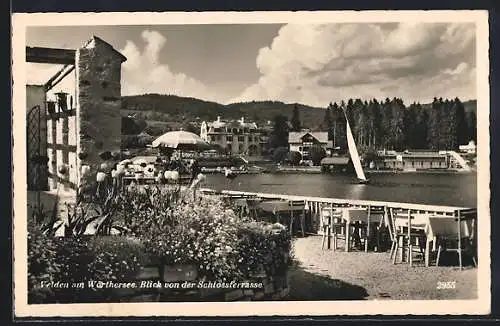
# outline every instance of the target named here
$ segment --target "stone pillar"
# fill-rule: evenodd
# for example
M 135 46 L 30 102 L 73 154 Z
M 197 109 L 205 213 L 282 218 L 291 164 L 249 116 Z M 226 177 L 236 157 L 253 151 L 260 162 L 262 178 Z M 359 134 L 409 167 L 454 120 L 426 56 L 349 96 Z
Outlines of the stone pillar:
M 99 38 L 94 36 L 84 47 L 77 50 L 76 55 L 76 67 L 77 103 L 76 111 L 77 121 L 77 150 L 79 174 L 83 165 L 89 165 L 93 174 L 93 179 L 99 167 L 104 161 L 99 155 L 103 153 L 119 151 L 121 142 L 121 64 L 127 59 L 109 44 Z

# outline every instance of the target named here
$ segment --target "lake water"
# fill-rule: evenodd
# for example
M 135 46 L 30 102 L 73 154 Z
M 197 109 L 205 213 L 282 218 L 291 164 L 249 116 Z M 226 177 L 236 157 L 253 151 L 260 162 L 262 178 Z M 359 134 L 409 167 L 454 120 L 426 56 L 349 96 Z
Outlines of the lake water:
M 226 189 L 244 191 L 296 195 L 349 199 L 401 202 L 423 204 L 471 207 L 477 207 L 477 177 L 475 173 L 465 174 L 441 173 L 372 173 L 370 177 L 371 181 L 369 185 L 357 185 L 354 177 L 343 175 L 311 174 L 256 174 L 240 175 L 230 182 L 223 174 L 207 174 L 207 178 L 203 187 L 219 190 Z

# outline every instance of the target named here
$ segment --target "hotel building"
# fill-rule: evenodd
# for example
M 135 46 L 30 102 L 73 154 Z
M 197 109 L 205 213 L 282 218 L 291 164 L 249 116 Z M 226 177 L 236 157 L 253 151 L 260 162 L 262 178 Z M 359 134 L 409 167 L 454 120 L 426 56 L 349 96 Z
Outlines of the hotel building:
M 200 136 L 202 139 L 211 144 L 216 144 L 225 149 L 230 153 L 234 155 L 259 156 L 261 155 L 261 134 L 255 122 L 245 122 L 243 116 L 240 120 L 224 121 L 217 117 L 217 120 L 210 122 L 203 121 L 201 125 Z

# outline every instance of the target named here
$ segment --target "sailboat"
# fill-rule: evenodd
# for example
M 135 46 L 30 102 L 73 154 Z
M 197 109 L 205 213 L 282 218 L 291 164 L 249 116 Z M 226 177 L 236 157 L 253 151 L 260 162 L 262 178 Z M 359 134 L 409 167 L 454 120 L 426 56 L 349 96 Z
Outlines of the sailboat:
M 351 159 L 353 163 L 358 179 L 358 183 L 365 184 L 369 183 L 369 179 L 367 179 L 363 170 L 360 159 L 355 142 L 350 126 L 347 116 L 345 111 L 343 109 L 346 120 L 346 129 L 348 147 Z

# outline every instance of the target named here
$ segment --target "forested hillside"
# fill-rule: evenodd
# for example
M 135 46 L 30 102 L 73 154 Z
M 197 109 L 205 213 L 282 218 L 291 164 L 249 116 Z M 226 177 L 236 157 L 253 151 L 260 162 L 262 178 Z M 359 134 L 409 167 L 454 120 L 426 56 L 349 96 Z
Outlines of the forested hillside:
M 458 99 L 447 99 L 435 98 L 433 102 L 424 104 L 416 103 L 408 104 L 397 98 L 365 101 L 358 99 L 348 99 L 339 103 L 332 103 L 326 108 L 313 107 L 296 103 L 288 104 L 276 101 L 255 101 L 225 105 L 193 98 L 187 98 L 170 95 L 146 94 L 137 96 L 126 96 L 122 98 L 122 115 L 132 115 L 139 123 L 140 127 L 124 128 L 124 134 L 134 134 L 139 130 L 144 130 L 153 135 L 157 135 L 169 130 L 183 128 L 197 133 L 201 121 L 211 121 L 220 116 L 224 119 L 238 119 L 244 117 L 261 125 L 270 121 L 276 121 L 277 115 L 303 128 L 328 131 L 331 139 L 335 141 L 336 146 L 345 147 L 345 121 L 343 110 L 346 112 L 355 137 L 360 147 L 404 149 L 403 148 L 435 149 L 454 148 L 471 140 L 476 140 L 476 100 L 462 102 Z M 283 130 L 277 133 L 284 134 Z

